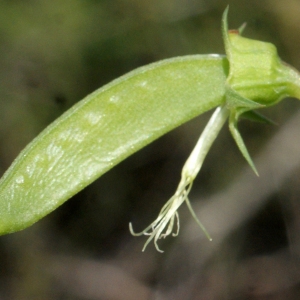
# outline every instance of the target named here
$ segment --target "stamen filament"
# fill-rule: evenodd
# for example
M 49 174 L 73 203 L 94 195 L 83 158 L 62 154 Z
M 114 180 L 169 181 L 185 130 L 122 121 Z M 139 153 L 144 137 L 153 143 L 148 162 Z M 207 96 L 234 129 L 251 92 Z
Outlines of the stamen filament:
M 157 246 L 158 239 L 167 237 L 168 235 L 177 236 L 180 228 L 179 219 L 179 215 L 177 211 L 183 202 L 186 202 L 187 206 L 196 222 L 204 232 L 208 239 L 212 240 L 209 234 L 202 223 L 198 219 L 192 207 L 188 198 L 188 195 L 192 187 L 193 180 L 194 180 L 200 170 L 204 160 L 212 144 L 216 138 L 229 115 L 229 111 L 224 105 L 216 109 L 201 135 L 195 147 L 183 167 L 181 175 L 181 180 L 174 195 L 170 198 L 162 208 L 156 220 L 149 225 L 146 229 L 139 233 L 134 233 L 131 222 L 129 228 L 132 235 L 136 236 L 145 235 L 149 236 L 144 246 L 142 251 L 144 251 L 149 243 L 154 239 L 154 243 L 158 252 L 164 252 Z M 176 218 L 177 230 L 174 234 L 173 232 L 175 220 Z

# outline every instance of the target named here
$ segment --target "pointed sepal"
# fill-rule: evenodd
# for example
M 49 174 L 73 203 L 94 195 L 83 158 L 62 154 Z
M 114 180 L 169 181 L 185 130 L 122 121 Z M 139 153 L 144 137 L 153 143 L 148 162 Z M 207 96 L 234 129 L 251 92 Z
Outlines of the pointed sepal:
M 255 111 L 247 111 L 240 115 L 240 118 L 246 119 L 251 121 L 265 124 L 270 125 L 278 125 L 278 124 L 269 118 Z
M 237 127 L 238 115 L 234 112 L 232 112 L 229 119 L 229 128 L 232 135 L 239 149 L 246 160 L 256 175 L 259 176 L 258 172 L 245 145 L 243 140 Z
M 244 97 L 233 89 L 227 84 L 226 87 L 225 95 L 226 103 L 226 107 L 231 110 L 239 111 L 239 115 L 246 111 L 251 110 L 262 108 L 265 106 L 261 104 Z

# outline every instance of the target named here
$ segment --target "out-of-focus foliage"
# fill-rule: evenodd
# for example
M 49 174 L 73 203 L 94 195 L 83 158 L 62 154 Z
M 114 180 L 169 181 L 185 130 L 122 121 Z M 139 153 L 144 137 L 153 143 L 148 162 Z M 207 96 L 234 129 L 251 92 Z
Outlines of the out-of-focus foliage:
M 135 239 L 128 233 L 128 221 L 134 221 L 141 229 L 156 215 L 162 204 L 173 192 L 179 179 L 181 167 L 207 120 L 206 115 L 176 130 L 125 161 L 48 217 L 27 230 L 0 238 L 1 267 L 0 299 L 238 299 L 299 299 L 299 266 L 296 261 L 299 256 L 299 161 L 288 152 L 300 139 L 296 124 L 276 142 L 266 155 L 270 160 L 268 165 L 274 169 L 265 174 L 256 163 L 264 186 L 252 179 L 252 184 L 245 185 L 250 179 L 242 181 L 245 163 L 226 131 L 214 146 L 194 187 L 193 199 L 199 198 L 199 203 L 207 205 L 198 212 L 214 239 L 213 244 L 202 238 L 202 232 L 183 227 L 182 234 L 184 241 L 171 244 L 172 240 L 164 243 L 165 255 L 158 254 L 150 247 L 145 254 L 140 252 L 143 241 Z M 300 4 L 297 0 L 236 1 L 200 0 L 69 0 L 65 1 L 27 0 L 0 1 L 0 166 L 2 173 L 23 147 L 52 120 L 85 95 L 111 80 L 139 66 L 168 57 L 199 53 L 224 53 L 220 27 L 221 14 L 230 3 L 230 23 L 235 29 L 247 20 L 246 36 L 274 43 L 281 57 L 287 62 L 299 69 Z M 242 122 L 239 126 L 255 162 L 255 156 L 280 129 L 274 126 Z M 265 112 L 283 127 L 300 104 L 296 102 L 286 102 Z M 276 144 L 282 151 L 271 161 Z M 218 228 L 228 228 L 222 236 L 218 236 Z M 275 168 L 280 163 L 284 166 L 292 164 L 294 168 Z M 222 201 L 214 203 L 215 192 Z M 237 200 L 231 190 L 239 191 Z M 268 194 L 263 189 L 270 185 Z M 182 226 L 189 218 L 182 219 Z

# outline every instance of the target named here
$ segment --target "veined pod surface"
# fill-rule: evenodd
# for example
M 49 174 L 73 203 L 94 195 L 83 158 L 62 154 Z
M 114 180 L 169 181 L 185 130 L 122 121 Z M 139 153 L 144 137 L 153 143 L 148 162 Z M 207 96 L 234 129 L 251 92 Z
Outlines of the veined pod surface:
M 140 68 L 112 82 L 88 96 L 64 114 L 48 127 L 25 148 L 2 178 L 0 182 L 0 235 L 24 229 L 52 211 L 125 158 L 172 129 L 202 113 L 225 102 L 225 84 L 228 71 L 228 62 L 224 56 L 216 55 L 195 55 L 169 59 Z

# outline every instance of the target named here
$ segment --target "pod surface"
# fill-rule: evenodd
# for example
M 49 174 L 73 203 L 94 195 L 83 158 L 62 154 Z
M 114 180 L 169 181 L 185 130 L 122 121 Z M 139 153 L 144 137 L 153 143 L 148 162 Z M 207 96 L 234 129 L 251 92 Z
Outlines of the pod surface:
M 12 232 L 26 228 L 56 208 L 125 158 L 172 129 L 206 111 L 223 103 L 225 91 L 224 87 L 228 70 L 227 58 L 219 55 L 194 55 L 169 59 L 140 68 L 123 76 L 89 95 L 65 113 L 49 126 L 24 149 L 0 181 L 0 234 Z

